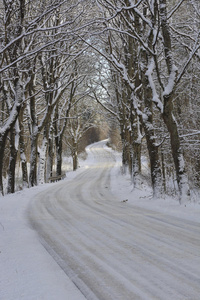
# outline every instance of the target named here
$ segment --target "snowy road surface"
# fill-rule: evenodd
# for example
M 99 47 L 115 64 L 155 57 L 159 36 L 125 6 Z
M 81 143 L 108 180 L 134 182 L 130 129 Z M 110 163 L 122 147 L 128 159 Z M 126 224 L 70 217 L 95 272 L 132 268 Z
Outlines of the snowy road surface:
M 200 300 L 200 230 L 199 223 L 175 217 L 162 213 L 137 207 L 126 202 L 122 202 L 120 198 L 110 193 L 110 173 L 111 167 L 114 163 L 114 155 L 103 147 L 104 143 L 100 142 L 91 146 L 89 155 L 93 157 L 93 162 L 84 171 L 77 175 L 73 181 L 64 181 L 54 184 L 48 189 L 36 196 L 29 209 L 31 224 L 39 234 L 42 244 L 87 300 L 138 300 L 142 299 L 151 300 Z

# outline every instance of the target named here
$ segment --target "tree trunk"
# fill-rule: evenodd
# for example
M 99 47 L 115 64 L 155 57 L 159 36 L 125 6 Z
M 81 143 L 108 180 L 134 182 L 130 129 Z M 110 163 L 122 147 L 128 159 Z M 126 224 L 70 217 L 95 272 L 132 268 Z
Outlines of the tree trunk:
M 38 151 L 38 134 L 36 133 L 31 136 L 31 149 L 30 166 L 29 182 L 29 186 L 32 187 L 36 185 L 37 185 L 37 169 Z
M 144 129 L 147 143 L 147 147 L 149 155 L 150 162 L 151 176 L 152 185 L 153 191 L 153 197 L 160 197 L 162 194 L 162 176 L 160 163 L 158 149 L 155 144 L 156 143 L 155 139 L 154 132 L 153 130 L 149 130 L 148 126 L 144 125 Z
M 162 30 L 166 64 L 168 71 L 169 76 L 168 81 L 170 83 L 168 89 L 165 90 L 163 94 L 164 105 L 163 114 L 163 119 L 166 125 L 170 135 L 171 143 L 171 147 L 176 173 L 180 196 L 180 203 L 184 203 L 190 200 L 190 190 L 188 182 L 187 174 L 185 168 L 183 153 L 180 143 L 180 139 L 178 131 L 178 127 L 177 123 L 173 114 L 173 93 L 176 83 L 177 68 L 175 66 L 173 61 L 170 28 L 168 24 L 167 13 L 167 0 L 160 0 L 160 10 L 161 24 Z
M 40 149 L 39 150 L 39 159 L 38 174 L 38 178 L 39 184 L 44 184 L 46 180 L 46 168 L 47 154 L 48 142 L 46 137 L 44 135 L 42 145 Z
M 25 143 L 24 138 L 25 134 L 24 130 L 23 119 L 24 106 L 23 106 L 20 112 L 19 119 L 19 125 L 20 131 L 19 140 L 20 156 L 22 172 L 22 178 L 23 184 L 22 182 L 23 187 L 28 187 L 28 176 L 27 163 L 25 151 Z
M 48 181 L 48 179 L 51 175 L 52 177 L 53 169 L 54 153 L 53 148 L 54 144 L 53 146 L 53 139 L 50 137 L 49 136 L 48 147 L 47 163 L 46 166 L 46 181 Z
M 127 132 L 126 124 L 123 124 L 121 121 L 120 128 L 121 132 L 120 133 L 122 144 L 122 170 L 123 174 L 126 174 L 129 164 L 129 160 L 128 156 L 129 150 L 129 146 Z
M 3 167 L 4 159 L 4 155 L 6 140 L 7 135 L 5 134 L 1 136 L 0 137 L 0 194 L 3 195 L 4 195 L 3 179 Z
M 61 175 L 62 173 L 62 140 L 59 135 L 56 139 L 56 156 L 57 162 L 56 171 L 56 175 Z
M 134 187 L 137 187 L 139 182 L 139 177 L 141 173 L 141 143 L 136 140 L 134 140 L 133 143 L 133 150 L 132 167 L 132 175 Z
M 160 197 L 162 194 L 162 175 L 159 157 L 159 153 L 158 148 L 156 144 L 155 134 L 153 124 L 153 112 L 152 93 L 152 89 L 149 82 L 149 78 L 147 72 L 147 68 L 142 74 L 142 83 L 144 88 L 143 91 L 143 97 L 144 105 L 145 117 L 140 117 L 141 124 L 143 125 L 147 143 L 147 147 L 150 161 L 151 177 L 153 192 L 153 197 Z M 149 63 L 149 58 L 145 51 L 143 53 L 143 59 L 147 67 L 148 67 Z
M 0 135 L 0 194 L 4 195 L 3 182 L 3 170 L 4 158 L 4 154 L 6 142 L 9 132 L 13 132 L 12 131 L 15 125 L 17 119 L 20 112 L 21 107 L 21 103 L 20 101 L 15 105 L 14 103 L 12 110 L 11 109 L 10 114 L 12 117 L 10 120 L 10 122 L 8 122 L 6 128 Z M 17 81 L 16 85 L 16 89 L 17 101 L 20 97 L 21 100 L 19 93 L 19 85 Z
M 166 189 L 167 191 L 166 186 L 166 170 L 165 165 L 164 152 L 162 146 L 161 147 L 161 155 L 162 169 L 163 184 L 164 193 L 166 193 Z
M 15 135 L 19 134 L 17 133 L 15 128 L 13 127 L 10 133 L 10 157 L 8 171 L 8 182 L 7 193 L 14 193 L 15 191 L 15 172 L 16 162 L 18 150 L 18 137 Z
M 131 174 L 134 187 L 136 187 L 140 185 L 139 182 L 140 182 L 139 178 L 141 174 L 141 142 L 140 123 L 138 117 L 134 114 L 132 112 L 131 121 L 131 135 L 130 139 L 131 151 Z M 131 111 L 133 112 L 134 109 L 131 104 Z M 133 101 L 130 102 L 132 103 Z
M 77 151 L 74 151 L 73 156 L 73 171 L 74 171 L 78 169 L 78 158 Z
M 72 155 L 73 161 L 73 171 L 77 170 L 78 166 L 78 146 L 76 142 L 74 142 L 73 145 L 73 151 Z
M 179 190 L 180 195 L 179 200 L 181 204 L 188 202 L 190 199 L 190 191 L 184 160 L 182 147 L 181 147 L 177 124 L 172 112 L 173 110 L 172 98 L 169 96 L 165 96 L 164 99 L 164 107 L 163 118 L 168 130 L 170 137 L 171 146 L 172 154 L 174 162 Z

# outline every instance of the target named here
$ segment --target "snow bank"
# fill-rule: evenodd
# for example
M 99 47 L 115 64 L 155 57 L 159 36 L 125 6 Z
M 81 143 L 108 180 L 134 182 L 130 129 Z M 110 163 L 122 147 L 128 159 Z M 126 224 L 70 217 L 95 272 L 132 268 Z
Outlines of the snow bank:
M 127 204 L 145 208 L 150 210 L 155 211 L 188 220 L 198 222 L 200 223 L 200 198 L 196 202 L 194 201 L 185 205 L 180 205 L 178 198 L 174 198 L 169 196 L 165 196 L 165 198 L 160 199 L 156 199 L 152 198 L 152 192 L 151 188 L 142 183 L 140 188 L 133 188 L 129 174 L 125 175 L 122 175 L 121 170 L 121 154 L 116 152 L 111 149 L 107 147 L 107 151 L 112 151 L 116 158 L 116 163 L 114 167 L 111 172 L 111 185 L 112 193 L 116 195 L 121 201 L 126 200 Z

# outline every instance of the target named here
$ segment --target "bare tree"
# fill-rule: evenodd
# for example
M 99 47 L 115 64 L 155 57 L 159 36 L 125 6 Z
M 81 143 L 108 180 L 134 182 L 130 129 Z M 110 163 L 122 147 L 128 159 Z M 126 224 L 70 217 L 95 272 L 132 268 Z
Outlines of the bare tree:
M 184 59 L 179 72 L 174 61 L 179 59 L 172 44 L 172 30 L 170 27 L 170 22 L 174 16 L 180 9 L 183 1 L 175 1 L 175 4 L 169 5 L 167 1 L 143 1 L 105 1 L 97 1 L 104 9 L 105 20 L 108 23 L 107 30 L 126 36 L 131 39 L 134 46 L 131 51 L 127 47 L 129 56 L 135 59 L 132 65 L 135 75 L 133 79 L 130 75 L 129 69 L 126 63 L 124 63 L 119 55 L 113 54 L 112 61 L 122 74 L 123 78 L 129 85 L 133 92 L 133 98 L 134 108 L 144 129 L 148 147 L 152 170 L 152 183 L 161 186 L 161 170 L 159 161 L 158 152 L 153 123 L 153 117 L 156 110 L 159 111 L 170 135 L 171 147 L 180 195 L 180 201 L 184 202 L 188 200 L 190 194 L 186 171 L 184 165 L 184 160 L 183 151 L 180 142 L 180 137 L 177 123 L 174 117 L 173 103 L 175 96 L 175 92 L 184 74 L 192 59 L 196 54 L 199 48 L 199 29 L 193 32 L 193 38 L 188 41 L 185 38 L 185 48 L 187 48 L 187 54 Z M 183 37 L 185 33 L 180 31 L 173 27 L 178 37 Z M 138 57 L 134 58 L 134 52 L 136 48 L 137 56 Z M 138 96 L 139 87 L 142 91 Z M 137 73 L 139 73 L 139 82 L 137 79 Z M 138 67 L 134 62 L 138 61 Z M 157 175 L 158 178 L 153 178 Z
M 6 140 L 10 133 L 10 157 L 8 183 L 8 192 L 14 192 L 15 180 L 15 167 L 18 148 L 18 140 L 14 136 L 19 134 L 18 129 L 17 120 L 23 100 L 22 91 L 22 86 L 21 65 L 16 60 L 23 50 L 22 41 L 16 38 L 22 33 L 24 25 L 25 5 L 25 1 L 21 0 L 22 1 L 6 1 L 1 5 L 2 13 L 4 14 L 4 18 L 2 19 L 1 40 L 3 46 L 0 56 L 2 69 L 8 64 L 12 66 L 8 71 L 1 73 L 1 89 L 3 98 L 2 99 L 2 105 L 7 108 L 7 112 L 4 110 L 4 116 L 1 121 L 0 136 L 0 191 L 3 195 L 3 187 L 2 176 L 4 152 Z M 10 45 L 12 42 L 12 48 Z

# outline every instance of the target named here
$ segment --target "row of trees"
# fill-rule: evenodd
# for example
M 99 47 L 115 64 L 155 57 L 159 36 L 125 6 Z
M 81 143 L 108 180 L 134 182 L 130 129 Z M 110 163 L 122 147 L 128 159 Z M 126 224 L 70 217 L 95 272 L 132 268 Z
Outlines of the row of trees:
M 154 196 L 160 196 L 166 189 L 166 164 L 173 162 L 179 194 L 180 203 L 190 200 L 190 190 L 185 162 L 189 157 L 196 155 L 191 165 L 199 180 L 199 132 L 198 128 L 199 118 L 199 110 L 194 112 L 193 108 L 199 102 L 198 91 L 199 61 L 200 55 L 200 36 L 199 5 L 194 1 L 169 1 L 165 0 L 123 1 L 104 1 L 98 0 L 104 22 L 102 24 L 102 40 L 105 46 L 104 55 L 110 65 L 110 76 L 115 97 L 108 97 L 107 110 L 113 109 L 113 114 L 118 119 L 123 147 L 123 164 L 129 166 L 134 185 L 138 184 L 138 178 L 141 174 L 141 157 L 142 141 L 145 137 L 150 162 L 151 178 Z M 194 154 L 192 147 L 195 142 L 197 153 Z M 187 150 L 188 155 L 184 154 Z
M 3 195 L 3 178 L 5 167 L 8 178 L 8 192 L 14 192 L 17 153 L 20 153 L 24 186 L 32 186 L 45 181 L 51 173 L 56 149 L 57 175 L 62 173 L 62 163 L 63 141 L 71 148 L 75 167 L 77 167 L 77 146 L 83 132 L 94 126 L 97 111 L 93 104 L 95 100 L 111 115 L 119 127 L 122 145 L 122 161 L 124 169 L 129 168 L 134 185 L 138 186 L 141 173 L 141 157 L 145 148 L 149 158 L 152 188 L 154 196 L 158 196 L 167 191 L 167 175 L 175 173 L 176 180 L 181 202 L 189 201 L 190 197 L 190 189 L 185 162 L 193 171 L 192 181 L 198 183 L 200 176 L 199 129 L 199 92 L 198 81 L 199 77 L 200 45 L 200 5 L 194 0 L 106 0 L 86 1 L 80 0 L 72 1 L 56 0 L 36 1 L 16 0 L 18 1 L 0 1 L 1 24 L 0 31 L 1 48 L 0 53 L 0 91 L 1 103 L 0 154 L 0 191 Z M 27 162 L 31 162 L 28 175 Z
M 91 75 L 90 65 L 85 63 L 83 57 L 89 60 L 88 47 L 83 41 L 83 37 L 87 39 L 88 30 L 92 23 L 88 12 L 92 9 L 90 1 L 32 1 L 20 0 L 12 1 L 0 1 L 1 22 L 0 31 L 1 48 L 0 53 L 0 93 L 1 100 L 0 105 L 1 117 L 0 140 L 0 193 L 3 194 L 3 178 L 6 174 L 8 178 L 7 193 L 15 192 L 15 170 L 17 157 L 19 153 L 22 168 L 23 186 L 31 186 L 45 182 L 52 172 L 54 157 L 56 151 L 56 171 L 57 175 L 61 174 L 62 168 L 63 139 L 66 132 L 69 137 L 68 141 L 70 145 L 74 161 L 74 168 L 77 168 L 77 143 L 82 133 L 90 128 L 94 118 L 91 107 L 79 104 L 89 94 L 89 89 L 86 83 Z M 31 164 L 28 172 L 27 162 Z

